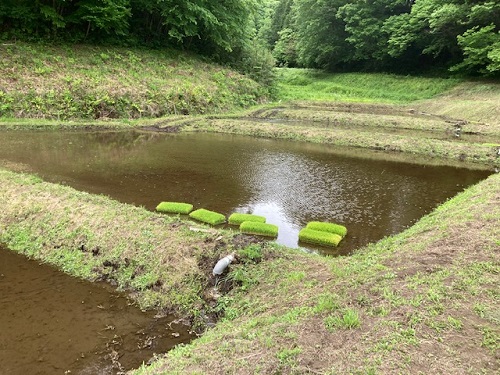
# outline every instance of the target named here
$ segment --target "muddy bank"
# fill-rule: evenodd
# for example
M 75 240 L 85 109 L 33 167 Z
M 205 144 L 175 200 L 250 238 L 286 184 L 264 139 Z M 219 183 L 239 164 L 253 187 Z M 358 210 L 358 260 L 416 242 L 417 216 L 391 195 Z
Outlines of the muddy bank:
M 67 275 L 50 266 L 24 257 L 0 246 L 0 308 L 2 315 L 0 322 L 0 373 L 12 375 L 66 373 L 111 375 L 135 368 L 148 361 L 156 353 L 163 353 L 180 343 L 188 343 L 195 335 L 189 333 L 189 327 L 173 316 L 156 315 L 154 311 L 142 311 L 122 293 L 118 293 L 104 283 L 90 283 Z
M 253 238 L 243 238 L 233 233 L 211 229 L 195 230 L 200 226 L 185 222 L 174 216 L 162 216 L 134 206 L 119 203 L 106 197 L 80 192 L 68 187 L 47 183 L 37 177 L 0 170 L 0 180 L 2 188 L 0 194 L 0 241 L 12 250 L 53 265 L 74 276 L 91 280 L 106 281 L 120 290 L 126 291 L 143 308 L 156 308 L 165 313 L 174 313 L 192 321 L 200 330 L 218 314 L 213 311 L 214 302 L 206 291 L 213 287 L 215 281 L 210 271 L 219 258 L 231 251 L 238 251 L 250 244 Z

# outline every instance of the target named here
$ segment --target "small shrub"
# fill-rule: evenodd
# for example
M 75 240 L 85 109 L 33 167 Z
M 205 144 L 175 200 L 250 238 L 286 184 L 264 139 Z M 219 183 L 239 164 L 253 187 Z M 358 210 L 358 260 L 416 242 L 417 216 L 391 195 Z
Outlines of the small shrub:
M 325 246 L 329 246 L 336 247 L 342 239 L 340 235 L 332 233 L 315 230 L 307 228 L 303 228 L 299 233 L 299 240 L 306 243 L 316 244 Z
M 247 261 L 256 262 L 260 262 L 262 258 L 262 249 L 260 245 L 256 244 L 252 244 L 238 251 L 238 258 L 244 262 Z
M 271 224 L 250 221 L 246 221 L 240 224 L 240 231 L 247 234 L 252 234 L 273 237 L 277 237 L 278 233 L 278 226 Z
M 176 202 L 161 202 L 156 208 L 157 211 L 165 213 L 190 214 L 189 213 L 193 210 L 193 206 L 192 204 Z
M 228 223 L 232 225 L 239 225 L 244 222 L 247 221 L 258 222 L 263 223 L 267 222 L 265 217 L 251 214 L 237 213 L 232 213 L 228 219 Z
M 212 211 L 204 209 L 199 209 L 194 211 L 189 214 L 190 217 L 199 221 L 213 225 L 216 225 L 221 224 L 226 222 L 226 217 L 222 214 Z
M 314 230 L 332 233 L 336 234 L 344 238 L 347 233 L 347 228 L 344 226 L 338 224 L 332 223 L 322 222 L 312 221 L 307 224 L 306 228 Z

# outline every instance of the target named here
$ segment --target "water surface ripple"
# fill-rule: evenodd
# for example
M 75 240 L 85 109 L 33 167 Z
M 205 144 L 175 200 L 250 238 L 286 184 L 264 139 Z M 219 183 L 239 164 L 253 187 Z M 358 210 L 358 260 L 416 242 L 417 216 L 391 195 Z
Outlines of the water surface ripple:
M 278 242 L 293 247 L 299 246 L 297 239 L 298 231 L 310 220 L 338 222 L 348 227 L 349 234 L 338 249 L 307 248 L 327 254 L 347 253 L 361 246 L 402 230 L 441 203 L 466 187 L 486 177 L 489 172 L 445 166 L 422 166 L 412 162 L 391 161 L 379 158 L 380 154 L 363 150 L 347 151 L 331 146 L 279 140 L 260 139 L 241 136 L 209 134 L 163 134 L 134 131 L 120 132 L 16 132 L 1 132 L 0 158 L 15 168 L 36 172 L 45 179 L 94 193 L 103 193 L 121 201 L 143 206 L 152 211 L 160 201 L 181 201 L 221 212 L 227 215 L 235 211 L 248 212 L 265 215 L 270 223 L 277 224 L 280 228 Z

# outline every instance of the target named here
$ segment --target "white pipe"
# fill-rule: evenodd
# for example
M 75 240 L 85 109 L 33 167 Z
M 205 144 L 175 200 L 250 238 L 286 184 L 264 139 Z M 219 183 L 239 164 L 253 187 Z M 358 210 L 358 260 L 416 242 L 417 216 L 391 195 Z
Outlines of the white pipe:
M 213 269 L 213 274 L 214 276 L 219 275 L 221 275 L 224 271 L 229 265 L 231 263 L 235 260 L 235 256 L 233 252 L 232 254 L 226 256 L 222 258 L 218 261 Z

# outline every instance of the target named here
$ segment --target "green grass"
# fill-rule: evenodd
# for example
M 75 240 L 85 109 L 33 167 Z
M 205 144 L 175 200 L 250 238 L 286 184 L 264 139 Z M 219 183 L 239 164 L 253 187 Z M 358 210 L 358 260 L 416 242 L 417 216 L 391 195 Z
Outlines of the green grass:
M 332 223 L 313 221 L 307 224 L 306 228 L 314 230 L 319 231 L 337 234 L 338 235 L 342 237 L 345 237 L 347 233 L 347 228 L 344 226 L 338 224 Z
M 204 209 L 199 209 L 194 211 L 189 214 L 190 217 L 199 221 L 213 225 L 218 225 L 226 222 L 226 218 L 223 214 L 208 210 Z
M 189 214 L 193 209 L 193 205 L 188 203 L 174 202 L 161 202 L 156 208 L 157 211 L 165 213 L 187 214 Z
M 315 230 L 307 228 L 303 228 L 299 233 L 299 240 L 306 243 L 316 244 L 324 246 L 328 246 L 335 247 L 339 244 L 342 239 L 340 235 L 332 233 L 320 231 Z
M 238 213 L 234 213 L 229 216 L 228 223 L 232 225 L 239 225 L 244 222 L 247 221 L 257 222 L 264 223 L 266 222 L 266 218 L 262 216 L 250 214 Z
M 0 55 L 7 57 L 0 60 L 0 118 L 68 119 L 151 118 L 173 115 L 216 113 L 246 107 L 260 103 L 268 93 L 268 89 L 245 76 L 227 68 L 204 61 L 194 55 L 174 50 L 157 50 L 83 45 L 73 46 L 42 45 L 30 43 L 16 42 L 0 45 Z
M 427 99 L 444 92 L 459 84 L 461 80 L 455 79 L 433 78 L 405 76 L 377 73 L 349 73 L 335 74 L 309 69 L 279 68 L 277 72 L 278 82 L 278 97 L 283 100 L 325 100 L 370 102 L 405 103 L 416 100 Z
M 272 224 L 257 222 L 250 221 L 246 221 L 240 224 L 240 231 L 247 234 L 252 234 L 272 237 L 276 237 L 278 234 L 278 226 Z
M 359 327 L 361 323 L 358 312 L 352 309 L 346 309 L 341 316 L 337 315 L 330 315 L 324 319 L 324 323 L 326 328 L 330 331 L 334 330 L 336 328 L 351 329 Z

